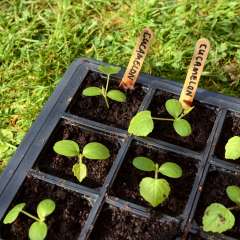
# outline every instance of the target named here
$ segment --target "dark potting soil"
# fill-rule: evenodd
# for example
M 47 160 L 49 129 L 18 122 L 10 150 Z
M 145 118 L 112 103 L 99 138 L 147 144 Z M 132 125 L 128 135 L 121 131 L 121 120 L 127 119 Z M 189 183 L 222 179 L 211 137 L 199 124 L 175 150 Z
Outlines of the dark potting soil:
M 226 207 L 233 207 L 234 203 L 227 197 L 226 190 L 227 186 L 232 185 L 236 185 L 240 186 L 240 176 L 217 170 L 208 173 L 207 177 L 203 186 L 203 190 L 197 207 L 195 215 L 195 219 L 200 227 L 201 225 L 202 227 L 202 219 L 205 210 L 210 204 L 215 202 L 223 204 Z M 235 225 L 232 230 L 227 231 L 222 234 L 239 239 L 240 233 L 240 212 L 235 210 L 236 211 L 232 210 L 232 212 L 235 216 Z
M 224 123 L 223 127 L 221 131 L 220 137 L 216 146 L 215 151 L 215 155 L 219 158 L 228 162 L 240 164 L 240 158 L 236 160 L 226 160 L 225 157 L 225 146 L 229 138 L 233 137 L 234 136 L 240 136 L 240 114 L 238 113 L 232 113 L 228 112 L 225 120 Z
M 207 143 L 208 138 L 210 134 L 216 118 L 216 114 L 217 110 L 212 107 L 204 105 L 199 102 L 195 101 L 193 105 L 195 108 L 184 118 L 190 122 L 192 128 L 192 132 L 190 136 L 186 137 L 182 137 L 177 134 L 174 130 L 173 126 L 173 122 L 169 121 L 162 121 L 154 120 L 154 124 L 155 124 L 153 132 L 148 136 L 162 140 L 194 150 L 199 151 L 203 150 Z M 168 99 L 179 98 L 176 95 L 159 90 L 156 93 L 150 105 L 149 110 L 151 110 L 153 117 L 162 117 L 167 118 L 171 117 L 167 112 L 165 107 L 165 103 Z
M 54 143 L 60 140 L 65 139 L 73 140 L 77 142 L 82 150 L 84 146 L 88 143 L 97 141 L 105 145 L 109 150 L 111 155 L 109 159 L 103 160 L 92 160 L 84 158 L 83 161 L 87 166 L 88 175 L 81 183 L 83 185 L 94 188 L 102 186 L 116 156 L 120 147 L 120 142 L 116 136 L 112 136 L 104 134 L 94 132 L 93 130 L 88 130 L 84 128 L 77 125 L 73 125 L 70 121 L 63 120 L 57 127 L 54 131 L 47 144 L 36 163 L 35 168 L 47 173 L 69 180 L 78 184 L 79 182 L 76 177 L 74 177 L 72 170 L 72 166 L 78 161 L 77 157 L 68 158 L 61 155 L 56 154 L 53 150 Z
M 126 92 L 127 96 L 127 101 L 124 103 L 120 103 L 109 99 L 109 109 L 107 108 L 103 96 L 87 97 L 82 95 L 82 91 L 87 87 L 94 86 L 101 87 L 102 85 L 106 86 L 106 78 L 97 73 L 90 72 L 84 80 L 81 87 L 74 98 L 70 107 L 69 111 L 73 114 L 92 120 L 112 126 L 120 128 L 127 129 L 131 119 L 137 112 L 141 104 L 146 93 L 146 89 L 145 91 L 140 84 L 136 84 L 134 90 L 129 90 Z M 109 90 L 114 89 L 119 89 L 120 78 L 118 81 L 110 81 L 109 86 Z
M 115 207 L 109 207 L 105 206 L 100 214 L 99 218 L 98 218 L 92 233 L 89 240 L 170 240 L 175 239 L 178 232 L 178 224 L 174 221 L 163 221 L 161 222 L 157 219 L 147 219 L 143 217 L 137 216 L 127 211 L 119 209 Z
M 48 227 L 48 234 L 46 239 L 51 240 L 72 240 L 77 239 L 91 209 L 91 205 L 86 199 L 82 198 L 80 194 L 72 192 L 56 186 L 34 178 L 32 177 L 27 177 L 20 190 L 13 201 L 9 209 L 19 203 L 24 202 L 27 204 L 24 210 L 36 216 L 36 211 L 38 203 L 42 200 L 48 198 L 54 200 L 56 204 L 56 208 L 54 212 L 46 218 L 46 223 Z M 16 221 L 12 224 L 4 225 L 1 226 L 1 237 L 5 240 L 24 240 L 28 239 L 28 230 L 30 226 L 34 221 L 23 214 L 20 214 Z
M 143 206 L 151 206 L 139 195 L 139 184 L 144 177 L 154 177 L 154 172 L 147 172 L 141 171 L 137 169 L 132 165 L 132 161 L 135 157 L 140 156 L 144 156 L 148 157 L 159 164 L 169 161 L 174 162 L 180 165 L 183 171 L 182 177 L 178 179 L 169 178 L 159 173 L 159 178 L 165 178 L 169 183 L 171 188 L 171 192 L 169 197 L 162 205 L 155 208 L 156 212 L 160 214 L 164 213 L 175 217 L 181 214 L 184 210 L 191 191 L 197 170 L 197 161 L 172 153 L 165 151 L 161 150 L 161 151 L 154 149 L 149 146 L 145 146 L 134 143 L 129 149 L 122 166 L 111 189 L 111 194 L 115 196 L 131 202 L 136 203 Z

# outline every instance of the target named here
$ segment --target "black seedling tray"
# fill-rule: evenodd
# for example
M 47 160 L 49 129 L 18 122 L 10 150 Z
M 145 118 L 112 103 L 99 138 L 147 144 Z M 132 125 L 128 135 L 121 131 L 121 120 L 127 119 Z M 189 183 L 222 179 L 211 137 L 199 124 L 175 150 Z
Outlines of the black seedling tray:
M 114 102 L 107 113 L 99 99 L 87 100 L 81 96 L 82 89 L 92 81 L 94 85 L 98 84 L 98 78 L 105 78 L 99 74 L 97 69 L 101 62 L 87 59 L 77 59 L 71 65 L 40 115 L 22 142 L 12 160 L 0 177 L 0 219 L 2 220 L 8 209 L 17 203 L 26 201 L 30 211 L 34 211 L 36 204 L 44 197 L 52 197 L 60 208 L 49 219 L 54 229 L 48 233 L 48 239 L 118 239 L 118 235 L 110 235 L 111 231 L 115 233 L 121 228 L 124 235 L 121 239 L 133 234 L 132 239 L 192 239 L 196 236 L 200 239 L 200 234 L 207 239 L 206 234 L 201 232 L 195 217 L 206 178 L 211 170 L 217 168 L 234 175 L 240 171 L 240 161 L 235 164 L 220 159 L 226 139 L 232 135 L 230 125 L 226 121 L 232 117 L 238 117 L 237 112 L 240 108 L 240 99 L 229 97 L 199 89 L 194 103 L 196 107 L 189 116 L 193 129 L 193 136 L 183 139 L 179 137 L 165 123 L 157 124 L 151 136 L 144 138 L 130 136 L 127 132 L 127 127 L 131 118 L 140 110 L 151 109 L 153 116 L 161 115 L 164 110 L 164 104 L 166 100 L 173 97 L 177 98 L 180 94 L 182 85 L 178 83 L 144 74 L 140 74 L 135 91 L 128 94 L 128 103 L 118 107 Z M 131 160 L 134 155 L 139 153 L 155 157 L 154 161 L 162 162 L 171 160 L 180 164 L 183 169 L 183 177 L 177 181 L 169 180 L 173 193 L 164 205 L 152 210 L 138 195 L 134 183 L 139 181 L 138 171 L 131 166 Z M 90 141 L 100 141 L 110 148 L 111 158 L 103 163 L 93 162 L 97 166 L 91 165 L 87 166 L 94 172 L 98 171 L 98 175 L 90 174 L 80 185 L 69 173 L 73 162 L 56 157 L 52 149 L 54 142 L 63 139 L 75 139 L 81 146 Z M 0 223 L 0 239 L 8 240 L 10 227 Z M 112 85 L 117 86 L 124 72 L 123 68 L 118 74 L 113 77 Z M 61 226 L 56 222 L 58 218 L 63 222 L 67 221 L 66 225 Z M 231 238 L 220 235 L 226 240 Z M 27 221 L 23 216 L 21 222 Z M 225 127 L 228 133 L 222 132 Z M 53 235 L 56 228 L 56 236 Z

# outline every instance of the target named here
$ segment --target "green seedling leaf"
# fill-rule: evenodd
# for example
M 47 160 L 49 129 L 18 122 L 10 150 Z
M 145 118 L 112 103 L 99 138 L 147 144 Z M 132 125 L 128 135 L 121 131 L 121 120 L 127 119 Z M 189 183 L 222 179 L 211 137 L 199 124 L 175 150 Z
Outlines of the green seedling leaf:
M 150 133 L 152 132 L 154 125 L 151 115 L 151 112 L 146 110 L 147 111 L 142 111 L 138 113 L 131 119 L 130 124 L 128 130 L 129 133 L 134 135 L 137 136 L 146 136 Z
M 14 222 L 25 206 L 27 204 L 23 203 L 19 203 L 21 204 L 18 204 L 10 210 L 6 216 L 5 217 L 3 221 L 4 224 L 10 224 Z
M 178 100 L 174 99 L 170 99 L 166 101 L 165 106 L 167 111 L 170 115 L 176 119 L 176 118 L 182 113 L 183 109 L 180 102 Z
M 121 92 L 123 91 L 117 90 L 110 90 L 109 92 L 108 90 L 107 97 L 115 101 L 120 102 L 124 102 L 126 101 L 126 97 L 125 93 Z
M 39 203 L 37 207 L 37 211 L 38 217 L 42 220 L 44 220 L 48 215 L 52 214 L 55 209 L 56 206 L 54 201 L 50 199 L 47 199 L 43 200 Z
M 30 240 L 44 240 L 46 238 L 48 229 L 46 224 L 43 222 L 36 222 L 38 221 L 35 222 L 30 226 L 29 231 L 29 236 Z
M 240 187 L 239 187 L 235 185 L 230 185 L 232 186 L 228 186 L 226 190 L 227 195 L 229 198 L 231 200 L 238 205 L 240 205 Z
M 74 174 L 74 176 L 79 180 L 77 181 L 82 182 L 83 180 L 87 175 L 87 169 L 86 165 L 82 163 L 80 164 L 81 163 L 76 163 L 75 165 L 74 163 L 72 170 Z
M 114 66 L 110 66 L 100 65 L 98 68 L 99 71 L 104 74 L 108 75 L 115 74 L 119 72 L 121 68 L 119 67 Z
M 168 162 L 164 163 L 160 166 L 159 171 L 162 174 L 169 177 L 174 178 L 180 178 L 182 175 L 182 169 L 178 164 L 171 162 Z
M 80 151 L 77 143 L 71 140 L 62 140 L 55 143 L 53 148 L 55 152 L 61 155 L 63 155 L 67 157 L 71 157 L 78 156 Z
M 164 179 L 156 179 L 148 177 L 146 177 L 142 179 L 139 186 L 140 188 L 140 195 L 148 202 L 154 207 L 158 206 L 160 204 L 165 201 L 168 197 L 170 193 L 170 187 L 168 182 Z
M 226 231 L 230 229 L 234 226 L 235 222 L 235 218 L 234 216 L 229 209 L 227 209 L 224 205 L 217 203 L 213 203 L 207 207 L 204 213 L 204 215 L 202 221 L 203 226 L 203 230 L 207 232 L 221 233 Z
M 185 137 L 189 136 L 190 135 L 192 131 L 191 126 L 187 120 L 183 119 L 176 119 L 175 121 L 174 119 L 173 125 L 175 130 L 180 136 Z
M 89 159 L 103 160 L 108 158 L 110 157 L 110 153 L 107 147 L 104 145 L 100 143 L 96 142 L 91 142 L 84 146 L 83 151 L 83 156 Z
M 240 158 L 240 138 L 239 136 L 235 136 L 230 138 L 225 146 L 225 158 L 228 159 L 235 160 L 239 158 Z
M 154 162 L 150 159 L 146 157 L 140 156 L 141 157 L 137 157 L 133 159 L 133 163 L 134 167 L 135 167 L 140 170 L 145 171 L 155 171 L 155 166 Z
M 87 87 L 89 88 L 85 88 L 82 93 L 84 96 L 97 96 L 102 94 L 102 89 L 97 87 Z

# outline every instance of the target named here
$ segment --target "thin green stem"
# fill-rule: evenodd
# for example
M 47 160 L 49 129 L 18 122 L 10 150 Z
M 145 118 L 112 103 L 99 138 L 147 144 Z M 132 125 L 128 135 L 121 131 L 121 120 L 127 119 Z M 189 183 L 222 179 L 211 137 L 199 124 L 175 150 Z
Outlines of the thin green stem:
M 166 118 L 162 118 L 152 117 L 153 120 L 168 121 L 174 121 L 174 119 Z
M 102 95 L 105 101 L 107 108 L 109 108 L 109 105 L 107 97 L 107 93 L 106 89 L 102 86 Z M 107 85 L 107 87 L 108 87 L 108 86 Z
M 106 89 L 106 93 L 107 93 L 109 85 L 110 75 L 108 73 L 107 78 Z
M 81 153 L 78 155 L 79 164 L 81 165 L 82 164 L 83 156 Z
M 21 210 L 22 213 L 31 218 L 34 220 L 35 220 L 39 222 L 41 221 L 41 220 L 29 213 L 23 210 Z
M 158 174 L 159 166 L 157 162 L 155 165 L 155 179 L 158 179 Z

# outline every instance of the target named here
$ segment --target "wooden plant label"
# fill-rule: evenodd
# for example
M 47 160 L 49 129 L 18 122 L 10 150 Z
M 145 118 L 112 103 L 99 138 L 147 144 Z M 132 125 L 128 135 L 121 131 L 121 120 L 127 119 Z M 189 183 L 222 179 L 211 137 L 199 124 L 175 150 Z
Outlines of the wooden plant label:
M 141 33 L 139 37 L 130 60 L 127 68 L 122 80 L 120 83 L 120 87 L 122 87 L 125 89 L 133 89 L 136 81 L 138 77 L 145 58 L 149 49 L 151 41 L 152 41 L 153 37 L 153 33 L 149 28 L 145 28 Z
M 197 90 L 198 85 L 205 63 L 210 48 L 210 44 L 208 40 L 204 38 L 202 38 L 198 40 L 196 44 L 194 53 L 190 64 L 186 78 L 184 84 L 179 100 L 182 105 L 183 108 L 186 109 L 190 108 L 192 105 L 193 100 Z

